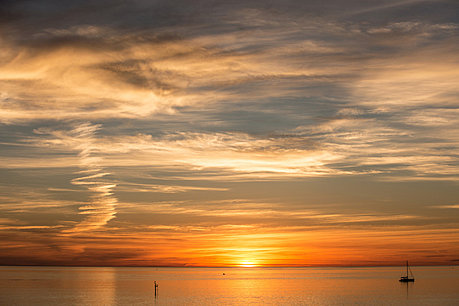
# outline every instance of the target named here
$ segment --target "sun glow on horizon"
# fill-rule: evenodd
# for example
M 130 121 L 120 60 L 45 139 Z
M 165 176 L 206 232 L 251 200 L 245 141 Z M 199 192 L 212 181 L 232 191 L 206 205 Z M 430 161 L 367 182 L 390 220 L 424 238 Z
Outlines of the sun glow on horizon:
M 247 268 L 260 266 L 253 261 L 247 260 L 244 261 L 240 262 L 239 267 L 243 267 Z

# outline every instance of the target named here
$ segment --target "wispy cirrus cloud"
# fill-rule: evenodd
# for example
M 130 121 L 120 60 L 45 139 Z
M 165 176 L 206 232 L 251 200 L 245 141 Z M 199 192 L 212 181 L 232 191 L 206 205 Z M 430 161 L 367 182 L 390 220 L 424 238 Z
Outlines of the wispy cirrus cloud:
M 89 203 L 79 207 L 80 213 L 86 217 L 73 228 L 64 230 L 63 233 L 77 233 L 97 229 L 105 225 L 109 221 L 115 217 L 117 200 L 113 193 L 113 188 L 117 186 L 105 178 L 111 173 L 105 172 L 101 164 L 102 158 L 95 149 L 97 139 L 95 135 L 100 126 L 89 123 L 80 123 L 75 125 L 71 130 L 48 130 L 46 129 L 36 130 L 36 133 L 41 134 L 51 133 L 55 137 L 54 142 L 65 143 L 68 149 L 78 152 L 80 170 L 77 174 L 81 175 L 71 180 L 71 184 L 78 186 L 84 186 L 91 193 Z
M 459 208 L 459 204 L 455 204 L 451 205 L 444 205 L 432 206 L 432 208 L 445 209 L 457 209 Z
M 173 169 L 179 167 L 184 171 L 208 171 L 219 170 L 214 175 L 229 179 L 282 179 L 304 177 L 333 176 L 373 174 L 394 179 L 404 179 L 408 170 L 413 180 L 423 178 L 455 180 L 458 173 L 457 156 L 452 148 L 457 146 L 455 110 L 423 110 L 407 118 L 398 113 L 396 120 L 400 122 L 400 126 L 391 126 L 380 120 L 371 117 L 371 110 L 343 109 L 342 114 L 313 127 L 304 126 L 263 137 L 242 133 L 204 133 L 178 132 L 154 137 L 148 134 L 140 134 L 133 136 L 98 136 L 91 147 L 94 152 L 104 154 L 104 159 L 96 160 L 100 167 L 115 167 L 121 164 L 125 167 L 149 166 Z M 54 131 L 52 136 L 25 140 L 37 148 L 44 148 L 55 151 L 58 155 L 46 161 L 48 167 L 72 166 L 76 163 L 75 157 L 67 153 L 75 149 L 73 137 L 64 137 L 60 131 Z M 8 163 L 10 168 L 21 167 L 41 167 L 44 160 L 10 157 Z M 162 188 L 158 185 L 153 185 L 147 188 L 165 191 L 173 187 Z M 193 188 L 178 187 L 174 190 L 190 190 Z M 438 119 L 437 113 L 445 119 Z M 417 131 L 427 129 L 421 134 Z M 37 133 L 45 133 L 38 129 Z
M 81 172 L 84 176 L 73 179 L 71 183 L 75 185 L 83 185 L 92 193 L 90 203 L 87 205 L 80 207 L 80 214 L 87 215 L 83 221 L 82 221 L 72 229 L 64 231 L 70 233 L 93 230 L 103 226 L 109 221 L 115 217 L 117 200 L 113 195 L 112 189 L 117 185 L 103 179 L 111 173 L 104 172 L 100 164 L 101 158 L 94 155 L 94 145 L 95 139 L 94 135 L 100 126 L 87 123 L 83 123 L 78 125 L 70 132 L 68 136 L 78 140 L 74 147 L 79 151 L 80 164 Z
M 175 162 L 197 168 L 225 168 L 239 172 L 284 174 L 295 176 L 334 175 L 369 172 L 360 167 L 372 167 L 372 172 L 412 171 L 426 177 L 442 175 L 452 179 L 457 173 L 455 155 L 445 155 L 443 147 L 457 147 L 455 113 L 457 109 L 457 74 L 454 43 L 449 38 L 457 32 L 457 24 L 413 21 L 389 23 L 377 30 L 366 25 L 329 22 L 324 28 L 322 20 L 281 22 L 287 15 L 268 21 L 264 10 L 242 10 L 234 14 L 243 18 L 233 21 L 248 28 L 238 31 L 209 31 L 187 37 L 178 35 L 152 35 L 144 32 L 121 34 L 111 27 L 82 25 L 60 29 L 48 28 L 37 34 L 36 40 L 44 44 L 28 44 L 24 50 L 16 50 L 12 42 L 2 69 L 5 88 L 3 108 L 5 123 L 49 118 L 67 120 L 76 116 L 93 120 L 148 118 L 154 114 L 169 113 L 179 120 L 188 120 L 190 116 L 201 119 L 208 131 L 185 135 L 183 140 L 172 140 L 178 135 L 173 133 L 147 142 L 140 136 L 127 135 L 124 139 L 108 139 L 106 151 L 121 150 L 138 151 L 142 147 L 165 165 Z M 237 115 L 230 112 L 235 106 L 252 117 L 256 111 L 261 127 L 245 120 L 247 134 L 230 131 L 241 122 Z M 252 128 L 271 134 L 303 134 L 286 140 L 274 140 L 267 135 L 253 136 Z M 137 154 L 135 158 L 125 160 L 126 165 L 154 164 L 153 159 Z M 27 160 L 12 158 L 9 167 L 27 164 Z M 268 125 L 272 118 L 281 121 L 274 130 Z M 285 109 L 275 99 L 291 99 Z M 255 153 L 263 140 L 267 144 L 262 153 Z M 348 163 L 348 169 L 336 167 L 333 163 Z M 423 153 L 416 150 L 416 143 L 425 145 Z M 239 142 L 239 149 L 235 149 L 229 137 Z M 52 163 L 62 166 L 66 162 L 58 158 Z M 319 31 L 318 35 L 304 35 L 305 31 Z M 199 146 L 206 147 L 210 150 L 202 155 Z M 350 36 L 358 45 L 352 45 L 345 38 Z M 28 97 L 31 85 L 34 89 L 34 98 Z M 221 148 L 209 146 L 207 142 L 215 144 L 220 141 Z M 377 36 L 389 32 L 391 37 Z M 211 129 L 220 129 L 223 133 L 215 133 Z M 255 31 L 263 25 L 264 32 Z M 379 45 L 385 52 L 375 50 Z M 351 109 L 355 114 L 344 114 Z M 367 150 L 376 153 L 368 156 Z M 72 60 L 78 53 L 78 61 Z M 164 152 L 172 152 L 167 158 Z M 432 135 L 429 141 L 426 132 Z M 386 166 L 397 164 L 390 169 Z
M 118 186 L 117 190 L 124 192 L 148 192 L 171 193 L 176 193 L 192 191 L 227 191 L 228 188 L 204 187 L 195 186 L 173 185 L 162 185 L 156 184 L 140 183 L 124 182 Z

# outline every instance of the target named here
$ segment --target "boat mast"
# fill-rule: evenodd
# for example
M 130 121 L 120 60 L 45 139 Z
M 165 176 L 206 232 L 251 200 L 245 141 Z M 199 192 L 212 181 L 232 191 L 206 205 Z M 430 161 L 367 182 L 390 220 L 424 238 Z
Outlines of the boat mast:
M 406 276 L 408 277 L 409 276 L 408 271 L 408 261 L 406 261 Z

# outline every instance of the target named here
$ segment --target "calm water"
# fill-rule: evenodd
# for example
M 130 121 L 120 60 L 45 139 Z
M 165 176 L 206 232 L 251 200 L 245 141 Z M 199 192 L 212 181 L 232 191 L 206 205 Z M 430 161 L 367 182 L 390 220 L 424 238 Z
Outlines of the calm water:
M 240 305 L 459 305 L 459 267 L 411 267 L 417 279 L 415 283 L 405 284 L 397 282 L 403 268 L 399 267 L 357 268 L 116 268 L 23 267 L 0 267 L 0 305 Z M 155 279 L 159 284 L 158 295 L 155 299 L 153 283 Z

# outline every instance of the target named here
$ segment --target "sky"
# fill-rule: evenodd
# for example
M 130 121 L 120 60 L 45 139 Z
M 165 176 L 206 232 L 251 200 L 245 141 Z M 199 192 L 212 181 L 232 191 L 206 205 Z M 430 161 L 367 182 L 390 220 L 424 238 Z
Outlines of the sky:
M 427 0 L 183 1 L 154 1 L 2 0 L 0 8 L 0 265 L 162 266 L 335 266 L 400 265 L 407 260 L 418 265 L 458 265 L 459 257 L 459 2 L 455 0 Z

